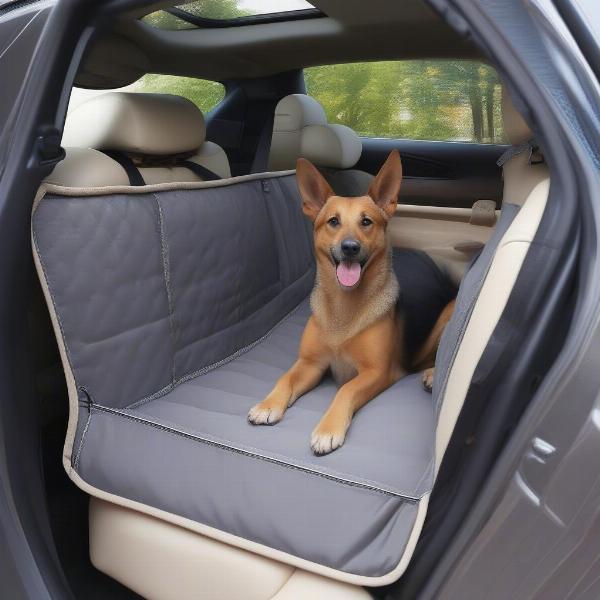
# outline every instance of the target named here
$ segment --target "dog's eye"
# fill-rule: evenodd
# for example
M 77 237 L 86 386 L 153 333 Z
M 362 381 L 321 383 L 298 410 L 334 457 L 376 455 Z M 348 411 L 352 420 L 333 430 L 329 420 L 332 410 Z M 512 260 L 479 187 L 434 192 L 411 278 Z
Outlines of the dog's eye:
M 332 226 L 333 227 L 337 227 L 340 223 L 339 218 L 334 216 L 335 217 L 331 217 L 328 221 L 328 224 Z
M 364 227 L 367 227 L 373 223 L 373 222 L 370 218 L 365 216 L 366 217 L 363 217 L 361 221 L 361 225 Z

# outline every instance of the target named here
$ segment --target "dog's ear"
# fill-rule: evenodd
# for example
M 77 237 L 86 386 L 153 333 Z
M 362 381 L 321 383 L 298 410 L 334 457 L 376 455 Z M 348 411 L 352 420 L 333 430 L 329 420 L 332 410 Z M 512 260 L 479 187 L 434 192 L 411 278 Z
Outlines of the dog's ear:
M 304 214 L 314 221 L 328 198 L 334 194 L 333 190 L 321 174 L 311 162 L 303 158 L 298 158 L 296 168 L 296 173 L 298 185 L 303 202 L 303 210 Z
M 379 207 L 390 217 L 395 213 L 397 201 L 402 179 L 402 166 L 399 151 L 393 150 L 389 155 L 379 172 L 369 187 L 368 194 Z

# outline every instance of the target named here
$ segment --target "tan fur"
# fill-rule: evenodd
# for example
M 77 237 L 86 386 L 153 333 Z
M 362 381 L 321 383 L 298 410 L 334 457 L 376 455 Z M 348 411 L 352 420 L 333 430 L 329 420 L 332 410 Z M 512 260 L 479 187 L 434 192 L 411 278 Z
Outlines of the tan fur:
M 432 392 L 435 369 L 434 367 L 436 354 L 438 349 L 442 334 L 452 315 L 455 307 L 455 300 L 451 300 L 440 314 L 432 330 L 417 355 L 413 362 L 414 370 L 423 370 L 422 377 L 422 382 L 425 389 Z
M 451 300 L 440 314 L 432 330 L 423 344 L 413 361 L 414 370 L 418 371 L 432 368 L 435 362 L 435 358 L 442 334 L 453 313 L 455 306 L 455 300 Z
M 312 313 L 302 336 L 298 360 L 278 381 L 269 395 L 249 411 L 248 420 L 255 424 L 274 424 L 282 418 L 285 411 L 302 395 L 317 385 L 327 370 L 331 370 L 340 387 L 333 401 L 312 434 L 311 447 L 316 454 L 327 454 L 342 445 L 354 413 L 370 400 L 405 375 L 403 349 L 403 325 L 395 310 L 400 289 L 391 265 L 391 250 L 386 231 L 388 221 L 394 213 L 402 176 L 399 153 L 393 151 L 369 188 L 368 196 L 352 198 L 336 196 L 328 184 L 312 164 L 303 159 L 298 159 L 297 176 L 305 214 L 313 220 L 317 271 L 316 283 L 311 298 Z M 336 267 L 332 256 L 347 237 L 357 240 L 368 257 L 362 268 L 360 281 L 352 288 L 343 289 L 336 276 Z M 331 223 L 333 216 L 339 220 L 335 228 Z M 373 222 L 364 226 L 365 216 Z

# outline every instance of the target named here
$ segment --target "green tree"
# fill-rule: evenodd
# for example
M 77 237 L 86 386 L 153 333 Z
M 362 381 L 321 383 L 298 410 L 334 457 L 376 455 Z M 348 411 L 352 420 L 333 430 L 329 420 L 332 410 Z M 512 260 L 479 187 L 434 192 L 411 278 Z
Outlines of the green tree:
M 178 95 L 187 98 L 196 104 L 204 114 L 213 108 L 224 98 L 225 92 L 225 88 L 221 83 L 205 80 L 193 78 L 158 74 L 147 74 L 130 86 L 130 90 L 136 92 L 146 92 Z
M 322 103 L 330 121 L 346 124 L 364 136 L 441 140 L 502 141 L 499 99 L 499 86 L 495 72 L 488 66 L 471 61 L 422 60 L 418 61 L 390 61 L 335 65 L 305 69 L 306 90 Z
M 229 19 L 252 14 L 252 12 L 240 8 L 238 0 L 197 0 L 191 3 L 180 5 L 177 7 L 192 15 L 204 18 L 213 19 Z M 164 10 L 159 10 L 144 16 L 143 21 L 157 28 L 173 30 L 194 28 L 194 25 Z

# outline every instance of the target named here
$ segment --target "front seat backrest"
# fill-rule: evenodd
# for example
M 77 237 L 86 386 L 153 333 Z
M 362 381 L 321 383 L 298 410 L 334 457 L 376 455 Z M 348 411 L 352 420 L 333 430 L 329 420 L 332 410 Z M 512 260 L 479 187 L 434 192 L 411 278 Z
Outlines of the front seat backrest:
M 328 124 L 324 108 L 313 98 L 304 94 L 291 94 L 281 99 L 275 109 L 272 138 L 268 166 L 270 170 L 280 170 L 295 169 L 297 159 L 301 157 L 308 159 L 320 169 L 334 190 L 341 195 L 356 196 L 365 194 L 373 178 L 369 173 L 351 168 L 358 162 L 362 152 L 362 143 L 358 135 L 348 126 L 337 124 Z
M 67 149 L 67 158 L 59 171 L 60 175 L 72 177 L 70 164 L 81 163 L 84 156 L 98 166 L 99 171 L 108 164 L 95 153 L 81 151 L 81 149 L 92 149 L 103 152 L 117 152 L 125 155 L 133 160 L 146 184 L 189 181 L 198 181 L 206 178 L 181 165 L 182 160 L 199 165 L 223 178 L 231 177 L 227 156 L 221 147 L 214 143 L 205 140 L 206 130 L 203 114 L 191 101 L 176 95 L 116 92 L 110 92 L 93 98 L 81 104 L 68 115 L 63 136 L 63 144 Z M 106 180 L 104 185 L 114 185 L 121 181 Z M 69 178 L 65 185 L 73 185 Z M 56 179 L 57 173 L 50 179 Z

